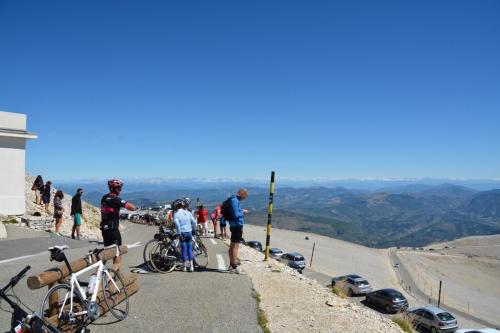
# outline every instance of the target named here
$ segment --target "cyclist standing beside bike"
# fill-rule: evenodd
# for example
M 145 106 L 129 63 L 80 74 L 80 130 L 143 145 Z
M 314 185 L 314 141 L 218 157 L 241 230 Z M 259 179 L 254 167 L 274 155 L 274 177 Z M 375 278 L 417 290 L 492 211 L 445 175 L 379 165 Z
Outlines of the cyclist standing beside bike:
M 193 260 L 192 239 L 194 234 L 196 230 L 196 222 L 192 213 L 186 209 L 190 206 L 186 201 L 182 204 L 178 204 L 178 208 L 174 214 L 174 220 L 179 238 L 181 250 L 181 256 L 184 263 L 183 271 L 187 271 L 189 269 L 192 273 L 194 271 Z
M 119 229 L 120 208 L 124 208 L 131 211 L 137 210 L 137 208 L 132 204 L 120 198 L 119 195 L 123 186 L 123 182 L 119 179 L 113 179 L 108 181 L 109 193 L 103 196 L 101 200 L 101 222 L 100 226 L 103 238 L 104 246 L 109 246 L 115 244 L 118 246 L 122 245 L 121 235 Z M 120 268 L 121 262 L 121 258 L 118 256 L 113 259 L 113 267 L 117 272 Z

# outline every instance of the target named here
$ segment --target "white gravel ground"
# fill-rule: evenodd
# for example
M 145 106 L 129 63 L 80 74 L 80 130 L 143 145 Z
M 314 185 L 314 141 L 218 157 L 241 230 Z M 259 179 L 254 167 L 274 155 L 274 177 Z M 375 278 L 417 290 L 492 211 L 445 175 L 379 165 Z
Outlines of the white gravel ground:
M 370 332 L 391 333 L 402 332 L 399 327 L 390 320 L 373 311 L 335 296 L 329 289 L 320 285 L 316 281 L 305 278 L 295 271 L 272 259 L 267 262 L 263 262 L 263 254 L 247 247 L 241 247 L 239 254 L 243 269 L 251 278 L 255 289 L 261 296 L 261 302 L 260 306 L 264 311 L 269 321 L 268 327 L 272 333 L 307 332 Z

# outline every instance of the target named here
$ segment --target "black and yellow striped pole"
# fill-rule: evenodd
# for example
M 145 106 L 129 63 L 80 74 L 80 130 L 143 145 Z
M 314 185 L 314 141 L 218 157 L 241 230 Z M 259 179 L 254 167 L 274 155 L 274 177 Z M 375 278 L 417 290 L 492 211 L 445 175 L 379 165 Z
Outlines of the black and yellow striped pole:
M 273 170 L 271 174 L 270 191 L 269 197 L 268 216 L 267 226 L 266 237 L 265 258 L 264 259 L 265 261 L 269 259 L 270 240 L 272 223 L 272 211 L 273 207 L 274 189 L 275 173 Z

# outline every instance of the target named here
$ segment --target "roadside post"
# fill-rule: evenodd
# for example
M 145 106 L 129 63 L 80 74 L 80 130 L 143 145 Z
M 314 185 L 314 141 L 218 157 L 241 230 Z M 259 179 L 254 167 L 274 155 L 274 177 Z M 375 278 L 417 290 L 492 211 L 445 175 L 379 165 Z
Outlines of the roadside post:
M 273 171 L 271 172 L 270 191 L 269 197 L 268 214 L 267 228 L 266 235 L 266 239 L 265 256 L 264 261 L 267 261 L 269 258 L 270 240 L 272 223 L 272 214 L 273 204 L 274 194 L 274 190 L 275 172 Z
M 313 245 L 311 257 L 310 262 L 310 269 L 312 266 L 313 259 L 315 248 L 315 243 L 314 241 Z
M 442 280 L 440 280 L 439 287 L 438 301 L 438 305 L 436 306 L 440 307 L 441 299 L 442 284 Z

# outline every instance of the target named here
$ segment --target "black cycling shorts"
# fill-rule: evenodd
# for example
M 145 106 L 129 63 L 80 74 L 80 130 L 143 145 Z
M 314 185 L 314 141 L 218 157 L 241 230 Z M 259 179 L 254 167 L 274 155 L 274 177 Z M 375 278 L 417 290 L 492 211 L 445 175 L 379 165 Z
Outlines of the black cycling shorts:
M 231 243 L 238 243 L 242 242 L 243 228 L 242 226 L 238 226 L 234 227 L 230 227 L 231 235 Z
M 103 238 L 104 246 L 110 246 L 114 244 L 121 246 L 122 244 L 122 240 L 120 232 L 118 229 L 111 229 L 107 230 L 102 230 L 102 236 Z

